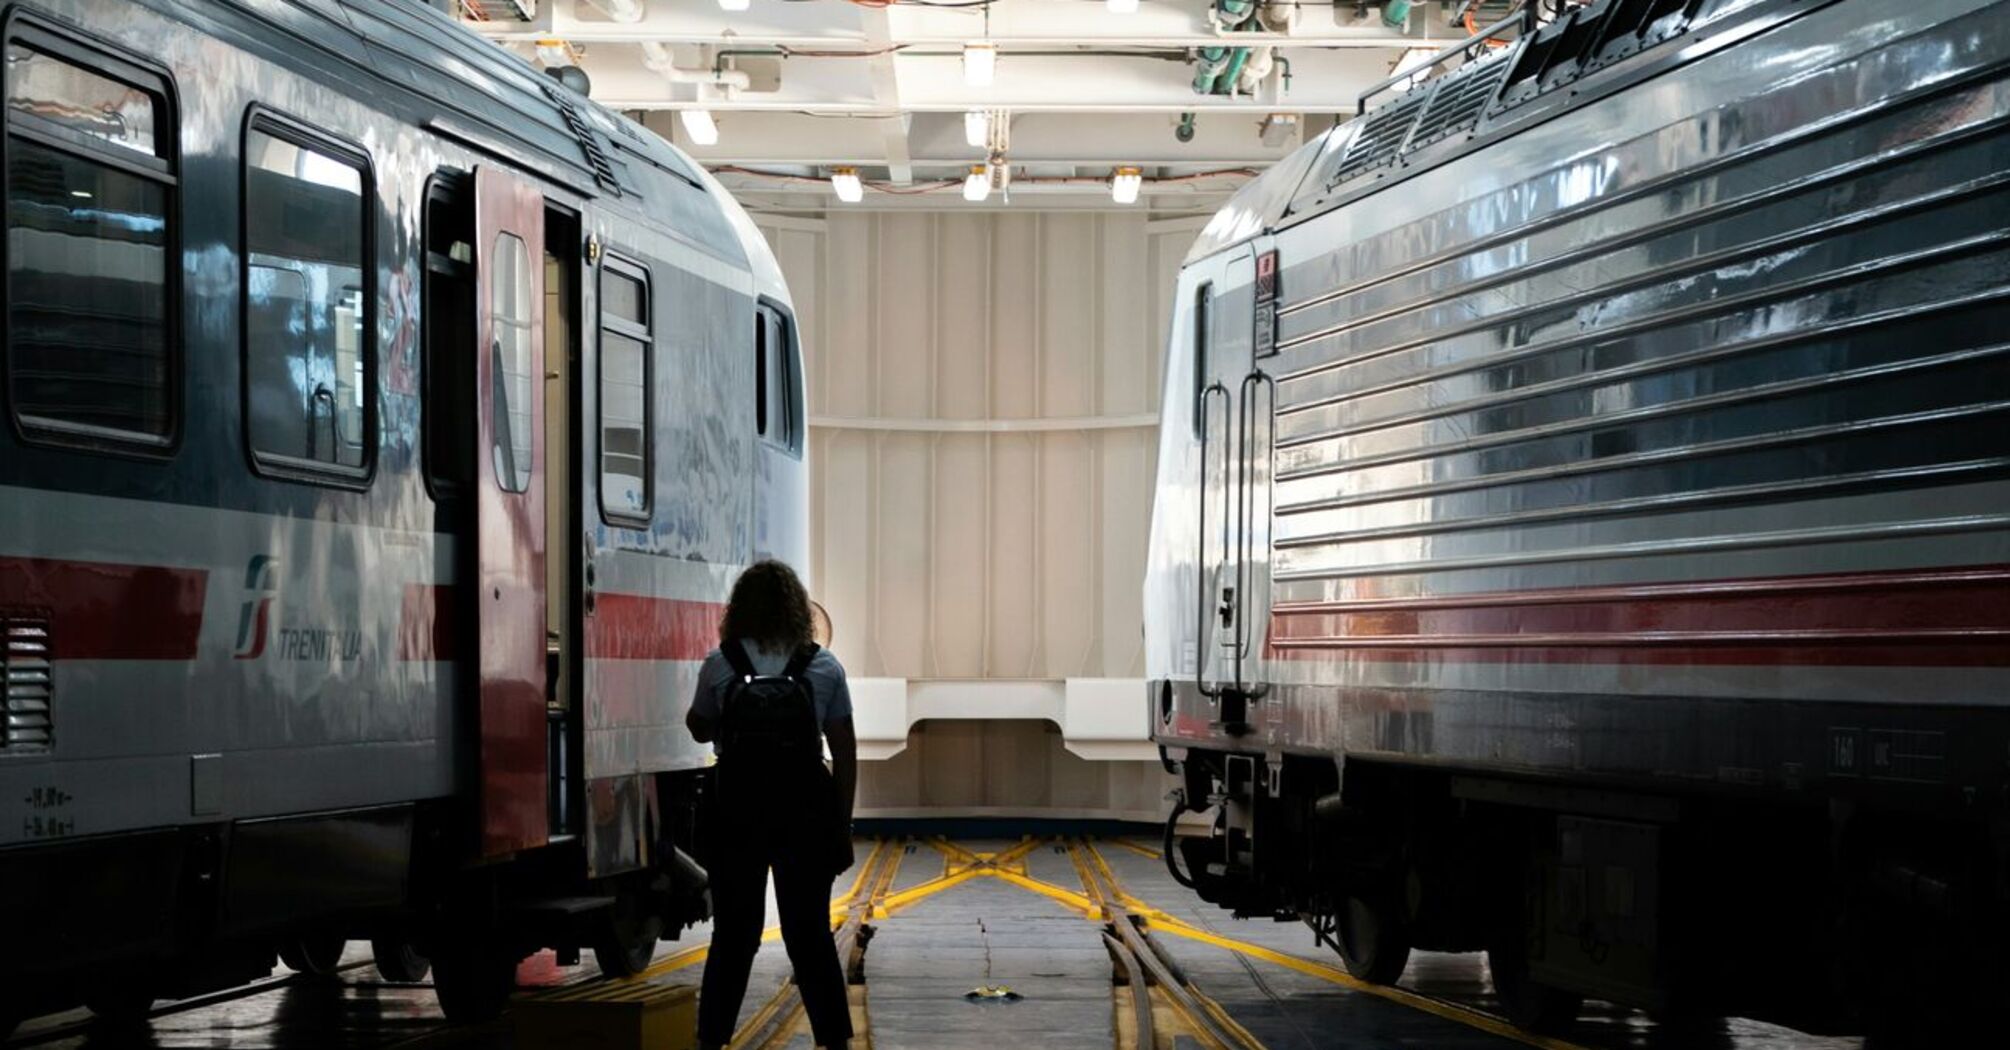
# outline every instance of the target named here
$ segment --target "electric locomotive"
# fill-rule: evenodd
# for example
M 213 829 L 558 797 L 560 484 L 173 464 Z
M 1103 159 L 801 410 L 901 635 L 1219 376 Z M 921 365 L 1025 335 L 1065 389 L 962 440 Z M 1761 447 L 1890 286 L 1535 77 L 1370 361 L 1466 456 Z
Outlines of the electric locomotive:
M 6 703 L 0 769 L 0 896 L 13 903 L 0 1002 L 9 1018 L 78 998 L 110 1017 L 271 971 L 275 953 L 301 971 L 327 972 L 349 938 L 372 938 L 386 976 L 413 980 L 430 965 L 449 1016 L 480 1017 L 500 1008 L 520 957 L 545 946 L 627 975 L 704 910 L 703 870 L 690 859 L 708 757 L 680 725 L 732 577 L 761 556 L 805 564 L 804 406 L 799 349 L 786 283 L 756 228 L 717 182 L 673 147 L 413 0 L 34 0 L 0 3 L 5 62 L 4 380 L 0 394 L 0 620 Z
M 1412 949 L 1486 952 L 1503 1008 L 1526 1025 L 1560 1024 L 1590 995 L 1678 1017 L 1756 1015 L 1824 1029 L 1898 1028 L 1973 1011 L 2000 987 L 2010 876 L 2010 121 L 2010 4 L 1980 0 L 1604 0 L 1532 5 L 1362 97 L 1362 112 L 1247 186 L 1205 228 L 1181 270 L 1167 361 L 1145 607 L 1150 708 L 1157 742 L 1185 786 L 1166 833 L 1176 876 L 1238 914 L 1305 919 L 1360 978 L 1396 981 Z M 1210 831 L 1175 837 L 1181 817 Z

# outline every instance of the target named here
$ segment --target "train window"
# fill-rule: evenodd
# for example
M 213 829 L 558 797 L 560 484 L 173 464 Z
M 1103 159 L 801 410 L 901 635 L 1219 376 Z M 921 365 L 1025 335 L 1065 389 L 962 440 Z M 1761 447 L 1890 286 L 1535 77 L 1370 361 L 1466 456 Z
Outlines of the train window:
M 32 26 L 18 24 L 5 40 L 6 341 L 9 388 L 14 414 L 27 431 L 64 440 L 166 447 L 173 436 L 176 402 L 173 239 L 174 149 L 165 78 L 77 46 Z
M 1193 314 L 1193 427 L 1196 437 L 1200 436 L 1206 424 L 1205 413 L 1205 393 L 1209 383 L 1209 360 L 1212 342 L 1212 284 L 1208 282 L 1200 285 L 1196 291 Z
M 508 492 L 528 491 L 533 465 L 533 288 L 530 256 L 523 241 L 512 233 L 499 233 L 494 246 L 490 312 L 493 334 L 491 345 L 491 454 L 498 485 Z
M 769 443 L 792 451 L 797 449 L 800 430 L 798 423 L 797 372 L 790 317 L 779 307 L 763 301 L 757 308 L 755 320 L 756 350 L 756 413 L 757 433 Z
M 265 466 L 362 477 L 368 467 L 373 419 L 373 377 L 368 280 L 366 181 L 362 162 L 346 152 L 260 121 L 248 131 L 245 147 L 245 342 L 248 432 L 254 454 Z
M 599 362 L 599 487 L 603 514 L 610 518 L 647 519 L 651 504 L 650 354 L 651 334 L 649 287 L 646 272 L 612 258 L 602 270 L 600 290 L 601 332 Z

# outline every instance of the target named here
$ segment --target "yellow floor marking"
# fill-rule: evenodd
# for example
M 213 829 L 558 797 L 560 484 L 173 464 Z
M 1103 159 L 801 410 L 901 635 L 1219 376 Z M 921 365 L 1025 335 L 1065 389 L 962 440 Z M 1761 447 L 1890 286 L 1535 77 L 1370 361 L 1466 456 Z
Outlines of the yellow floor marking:
M 1549 1050 L 1587 1050 L 1578 1044 L 1530 1033 L 1503 1020 L 1470 1008 L 1415 993 L 1398 987 L 1373 984 L 1361 981 L 1341 969 L 1257 945 L 1225 937 L 1169 918 L 1148 920 L 1153 929 L 1280 965 L 1352 990 L 1372 995 L 1528 1045 Z
M 1162 859 L 1163 855 L 1159 850 L 1124 839 L 1111 839 L 1107 842 L 1154 860 Z

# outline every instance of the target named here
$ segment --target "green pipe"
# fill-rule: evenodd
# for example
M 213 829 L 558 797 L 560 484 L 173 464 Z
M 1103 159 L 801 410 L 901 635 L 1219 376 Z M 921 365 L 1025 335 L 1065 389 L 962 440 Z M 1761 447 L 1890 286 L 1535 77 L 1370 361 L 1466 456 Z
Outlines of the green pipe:
M 1222 94 L 1231 95 L 1235 93 L 1239 77 L 1251 54 L 1251 49 L 1244 47 L 1237 47 L 1234 52 L 1227 69 L 1221 79 Z
M 1224 47 L 1206 47 L 1200 49 L 1195 76 L 1193 82 L 1193 89 L 1196 94 L 1207 95 L 1213 93 L 1217 81 L 1227 65 L 1231 49 Z
M 1381 18 L 1384 24 L 1392 28 L 1402 29 L 1407 27 L 1410 11 L 1413 5 L 1411 0 L 1386 0 L 1383 7 Z

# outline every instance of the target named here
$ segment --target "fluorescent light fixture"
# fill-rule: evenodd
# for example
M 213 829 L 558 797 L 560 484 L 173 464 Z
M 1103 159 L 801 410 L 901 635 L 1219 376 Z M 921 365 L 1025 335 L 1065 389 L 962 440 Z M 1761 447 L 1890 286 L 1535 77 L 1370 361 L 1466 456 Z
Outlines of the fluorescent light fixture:
M 968 44 L 964 47 L 962 59 L 966 84 L 973 87 L 987 87 L 993 82 L 997 57 L 997 45 L 986 42 Z
M 747 11 L 750 6 L 750 0 L 718 0 L 720 9 L 730 12 L 740 12 Z
M 1140 168 L 1131 166 L 1117 167 L 1112 175 L 1111 188 L 1113 203 L 1128 205 L 1137 202 L 1142 183 L 1142 173 Z
M 1110 14 L 1124 15 L 1135 13 L 1138 9 L 1138 0 L 1107 0 L 1107 9 Z
M 839 200 L 845 203 L 860 203 L 863 198 L 863 185 L 855 167 L 836 167 L 831 172 L 830 179 L 833 191 Z
M 964 117 L 964 129 L 968 145 L 981 149 L 987 148 L 990 140 L 992 116 L 989 112 L 981 110 L 967 111 Z
M 972 165 L 964 181 L 963 194 L 965 200 L 973 203 L 982 202 L 988 198 L 991 187 L 990 173 L 985 165 Z
M 77 189 L 70 191 L 70 195 L 74 198 L 85 199 L 92 199 L 95 195 L 91 192 L 86 190 Z
M 703 109 L 685 109 L 679 111 L 680 120 L 686 132 L 694 143 L 705 146 L 715 145 L 719 139 L 718 128 L 710 111 Z

